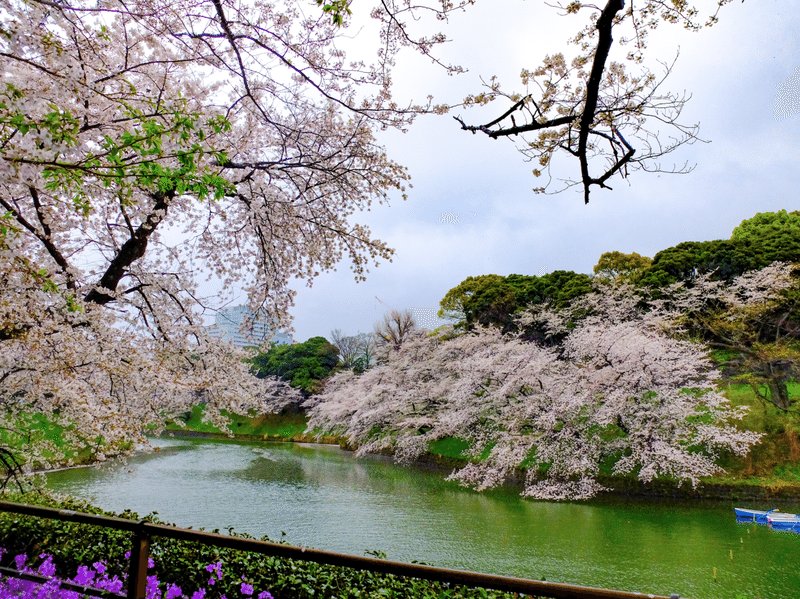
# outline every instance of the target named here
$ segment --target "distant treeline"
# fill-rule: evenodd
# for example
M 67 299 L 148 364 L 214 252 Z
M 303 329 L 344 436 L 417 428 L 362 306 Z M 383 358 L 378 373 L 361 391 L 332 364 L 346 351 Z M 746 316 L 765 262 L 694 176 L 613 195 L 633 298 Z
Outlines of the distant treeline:
M 660 251 L 651 259 L 635 253 L 627 254 L 616 251 L 603 253 L 594 269 L 594 277 L 621 280 L 649 289 L 662 288 L 677 282 L 689 283 L 700 274 L 710 274 L 713 279 L 730 281 L 746 272 L 761 269 L 775 262 L 800 262 L 800 211 L 783 211 L 760 213 L 742 222 L 733 232 L 729 239 L 706 241 L 688 241 Z M 513 328 L 514 313 L 528 305 L 550 302 L 560 307 L 592 290 L 592 276 L 571 271 L 557 270 L 542 276 L 512 274 L 507 276 L 492 274 L 469 277 L 450 290 L 440 302 L 439 316 L 456 320 L 461 325 L 494 325 L 506 330 Z

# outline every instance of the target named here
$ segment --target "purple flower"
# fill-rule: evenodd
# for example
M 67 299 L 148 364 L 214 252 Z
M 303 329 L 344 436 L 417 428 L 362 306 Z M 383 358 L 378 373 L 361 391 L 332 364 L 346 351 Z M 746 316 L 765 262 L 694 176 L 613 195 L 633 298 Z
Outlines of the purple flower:
M 206 570 L 212 573 L 212 577 L 209 580 L 209 585 L 214 585 L 216 581 L 214 578 L 214 573 L 216 573 L 217 580 L 222 580 L 221 570 L 223 562 L 219 561 L 215 564 L 210 564 L 206 566 Z
M 157 576 L 153 575 L 147 577 L 147 581 L 145 593 L 147 599 L 157 599 L 160 595 L 158 591 L 158 583 Z
M 27 555 L 25 554 L 18 554 L 14 559 L 17 571 L 23 571 L 24 566 L 27 559 Z
M 221 560 L 220 562 L 219 560 L 216 564 L 210 564 L 206 566 L 206 570 L 209 572 L 215 571 L 219 574 L 221 570 L 222 564 Z
M 108 590 L 111 592 L 119 594 L 122 590 L 123 586 L 123 581 L 115 575 L 112 579 L 105 578 L 99 581 L 96 586 L 99 588 Z
M 86 566 L 79 566 L 77 574 L 73 580 L 74 583 L 81 585 L 89 585 L 93 580 L 95 576 L 96 572 Z
M 41 554 L 40 557 L 44 557 L 46 558 L 40 565 L 38 569 L 39 574 L 43 576 L 51 577 L 55 575 L 55 566 L 53 563 L 51 555 Z
M 0 576 L 0 599 L 8 597 L 51 599 L 80 599 L 79 593 L 60 589 L 61 581 L 54 577 L 55 569 L 52 555 L 43 553 L 38 556 L 43 560 L 37 570 L 41 574 L 52 578 L 44 584 Z M 116 575 L 109 579 L 107 564 L 104 560 L 93 563 L 94 570 L 87 566 L 80 566 L 74 578 L 69 581 L 83 585 L 92 585 L 97 588 L 120 594 L 123 590 L 124 582 Z M 174 584 L 168 584 L 166 592 L 160 591 L 157 575 L 147 576 L 147 584 L 145 594 L 146 599 L 187 599 L 183 594 L 181 588 Z M 222 561 L 206 566 L 207 572 L 212 573 L 208 585 L 213 585 L 222 579 Z M 254 599 L 254 586 L 246 582 L 246 576 L 241 576 L 240 592 L 244 599 Z M 18 570 L 32 573 L 34 571 L 24 567 L 27 560 L 27 555 L 22 554 L 15 557 L 14 561 Z M 200 589 L 191 594 L 191 599 L 206 599 L 207 589 Z M 257 599 L 274 599 L 270 592 L 265 591 L 257 594 Z M 0 547 L 0 558 L 7 551 Z M 153 568 L 153 560 L 149 559 L 149 567 Z M 226 595 L 221 595 L 218 599 L 226 599 Z M 126 557 L 131 557 L 129 552 Z
M 49 597 L 55 599 L 59 599 L 60 584 L 61 584 L 59 580 L 52 579 L 47 582 L 43 584 L 38 588 L 38 592 L 35 596 L 39 597 L 43 599 Z

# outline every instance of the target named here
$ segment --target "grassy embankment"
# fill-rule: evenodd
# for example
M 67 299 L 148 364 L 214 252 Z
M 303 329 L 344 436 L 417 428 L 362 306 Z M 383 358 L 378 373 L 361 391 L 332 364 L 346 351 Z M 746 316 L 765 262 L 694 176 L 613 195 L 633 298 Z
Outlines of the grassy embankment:
M 740 428 L 763 433 L 764 437 L 744 458 L 730 457 L 723 458 L 719 464 L 728 471 L 714 480 L 725 484 L 766 486 L 775 489 L 785 486 L 800 486 L 800 414 L 793 412 L 783 412 L 771 404 L 758 399 L 748 385 L 729 385 L 724 392 L 735 406 L 744 405 L 749 407 L 748 415 L 738 424 Z M 789 396 L 800 401 L 800 383 L 789 383 Z
M 304 413 L 291 413 L 289 414 L 260 414 L 249 417 L 233 414 L 225 414 L 231 419 L 230 430 L 236 437 L 251 440 L 305 442 L 312 442 L 317 441 L 313 435 L 306 433 L 307 425 L 307 419 Z M 195 406 L 183 421 L 184 426 L 177 424 L 168 424 L 166 428 L 167 434 L 172 433 L 179 435 L 191 435 L 196 432 L 203 436 L 226 438 L 230 436 L 229 431 L 224 431 L 207 422 L 203 422 L 203 409 L 199 406 Z M 321 442 L 338 443 L 336 439 L 330 438 Z
M 734 405 L 747 405 L 750 409 L 744 420 L 739 423 L 740 428 L 764 433 L 762 440 L 745 458 L 727 455 L 721 458 L 720 465 L 727 471 L 723 474 L 705 478 L 701 489 L 693 490 L 685 485 L 678 489 L 673 481 L 664 480 L 645 487 L 633 478 L 610 477 L 612 463 L 601 466 L 601 478 L 603 483 L 621 492 L 695 496 L 768 497 L 800 498 L 800 423 L 795 415 L 782 412 L 770 404 L 760 401 L 748 385 L 730 385 L 724 391 Z M 232 416 L 231 430 L 236 437 L 253 440 L 316 442 L 314 435 L 306 432 L 306 418 L 304 414 L 283 415 L 260 415 L 253 417 Z M 464 462 L 464 452 L 469 445 L 459 439 L 448 438 L 439 440 L 431 444 L 427 461 L 444 466 L 451 466 Z M 177 425 L 169 425 L 168 431 L 185 431 L 223 438 L 229 435 L 202 420 L 202 409 L 195 408 L 185 423 L 185 430 Z M 790 384 L 790 396 L 800 398 L 800 383 Z M 328 437 L 320 441 L 346 446 L 346 440 Z
M 0 427 L 0 446 L 12 448 L 18 448 L 24 446 L 35 446 L 41 448 L 41 455 L 44 460 L 51 460 L 55 454 L 67 456 L 58 461 L 56 465 L 77 465 L 97 461 L 98 453 L 109 457 L 121 452 L 127 451 L 131 447 L 130 443 L 126 443 L 116 446 L 110 446 L 100 437 L 90 441 L 79 442 L 67 441 L 65 437 L 66 428 L 53 422 L 41 414 L 35 414 L 20 419 L 13 427 Z M 41 462 L 34 462 L 30 465 L 35 471 L 48 467 L 53 467 L 52 463 L 46 465 Z

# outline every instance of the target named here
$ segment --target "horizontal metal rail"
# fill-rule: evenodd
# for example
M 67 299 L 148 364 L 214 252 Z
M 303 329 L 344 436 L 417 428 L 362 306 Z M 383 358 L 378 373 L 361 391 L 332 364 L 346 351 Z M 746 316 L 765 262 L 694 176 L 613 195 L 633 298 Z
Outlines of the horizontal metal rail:
M 561 599 L 680 599 L 677 593 L 667 597 L 650 594 L 587 587 L 457 570 L 323 551 L 319 550 L 150 523 L 64 510 L 0 501 L 0 511 L 4 511 L 53 519 L 96 525 L 134 533 L 134 548 L 129 576 L 129 599 L 143 599 L 149 541 L 151 537 L 160 537 L 197 542 L 207 545 L 257 553 L 284 558 L 453 584 Z M 142 584 L 130 584 L 139 579 Z

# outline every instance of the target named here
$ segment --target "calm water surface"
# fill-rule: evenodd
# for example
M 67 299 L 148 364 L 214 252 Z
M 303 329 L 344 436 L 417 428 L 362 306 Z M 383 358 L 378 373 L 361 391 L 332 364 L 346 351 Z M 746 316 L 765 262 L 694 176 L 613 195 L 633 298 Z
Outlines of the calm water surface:
M 420 560 L 440 566 L 583 585 L 703 599 L 800 599 L 800 535 L 776 532 L 759 525 L 736 525 L 731 504 L 685 503 L 602 499 L 587 503 L 555 503 L 526 500 L 507 490 L 479 494 L 444 481 L 442 474 L 400 467 L 383 457 L 359 459 L 333 445 L 247 443 L 191 439 L 158 439 L 160 451 L 130 458 L 126 464 L 114 463 L 101 468 L 81 468 L 49 473 L 49 488 L 89 500 L 101 508 L 116 511 L 130 509 L 143 515 L 156 510 L 161 520 L 185 527 L 229 529 L 278 540 L 284 531 L 289 543 L 357 555 L 379 549 L 390 559 L 402 561 Z M 800 504 L 781 508 L 800 512 Z

